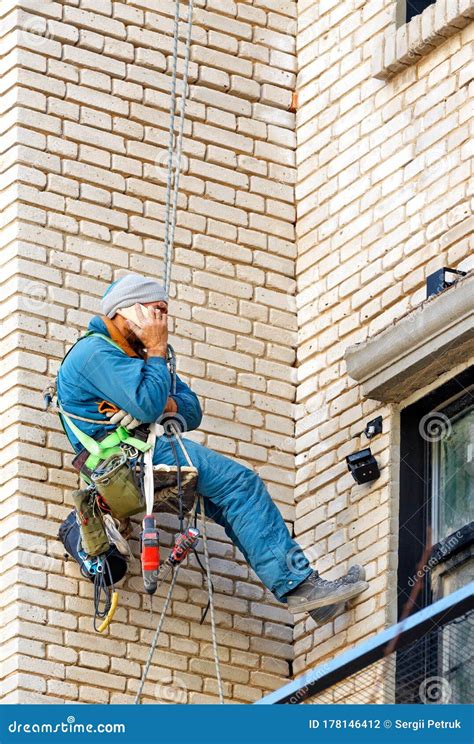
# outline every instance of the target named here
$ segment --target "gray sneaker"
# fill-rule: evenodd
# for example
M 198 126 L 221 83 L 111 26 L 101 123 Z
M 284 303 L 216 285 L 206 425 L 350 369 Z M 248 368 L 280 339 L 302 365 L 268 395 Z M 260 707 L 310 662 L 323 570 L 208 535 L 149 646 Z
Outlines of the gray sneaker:
M 291 613 L 296 614 L 313 610 L 318 608 L 341 603 L 351 599 L 367 589 L 369 585 L 365 580 L 359 578 L 364 570 L 362 566 L 354 566 L 348 574 L 334 581 L 323 580 L 316 571 L 293 591 L 287 595 L 287 608 Z
M 342 602 L 311 610 L 310 609 L 309 614 L 315 623 L 319 626 L 321 626 L 331 621 L 340 614 L 345 611 L 346 603 Z
M 338 603 L 329 605 L 312 610 L 309 611 L 309 614 L 316 624 L 320 626 L 332 620 L 340 614 L 345 611 L 346 602 L 340 602 Z M 359 565 L 355 565 L 350 568 L 347 574 L 346 578 L 355 582 L 358 581 L 365 581 L 365 569 Z

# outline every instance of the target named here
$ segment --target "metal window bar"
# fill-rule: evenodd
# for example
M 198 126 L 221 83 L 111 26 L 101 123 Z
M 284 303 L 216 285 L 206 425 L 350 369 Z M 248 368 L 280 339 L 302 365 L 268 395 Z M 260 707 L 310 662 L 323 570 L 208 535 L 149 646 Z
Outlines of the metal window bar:
M 474 581 L 466 586 L 438 601 L 355 647 L 312 669 L 288 684 L 261 699 L 255 704 L 298 704 L 307 702 L 315 704 L 346 703 L 350 704 L 389 703 L 474 703 L 474 694 L 471 670 L 474 651 Z

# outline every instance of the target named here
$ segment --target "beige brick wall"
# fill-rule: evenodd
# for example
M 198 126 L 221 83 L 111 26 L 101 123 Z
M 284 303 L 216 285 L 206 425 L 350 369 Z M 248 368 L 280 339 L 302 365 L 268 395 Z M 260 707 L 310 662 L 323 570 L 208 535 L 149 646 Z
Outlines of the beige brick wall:
M 444 265 L 467 270 L 474 268 L 472 244 L 472 70 L 473 22 L 387 83 L 370 77 L 372 45 L 392 26 L 397 2 L 390 0 L 372 2 L 328 0 L 300 0 L 298 7 L 298 82 L 299 108 L 297 119 L 297 220 L 298 384 L 296 414 L 296 537 L 312 551 L 317 566 L 328 577 L 338 577 L 356 560 L 366 565 L 370 587 L 345 614 L 318 630 L 310 620 L 296 623 L 294 670 L 298 673 L 369 636 L 396 620 L 398 410 L 362 398 L 359 387 L 348 377 L 343 356 L 347 346 L 365 340 L 420 303 L 425 296 L 425 276 Z M 371 443 L 382 469 L 379 481 L 357 487 L 345 467 L 345 456 L 368 443 L 360 434 L 368 420 L 382 414 L 385 432 Z
M 150 617 L 136 559 L 120 596 L 120 605 L 110 635 L 99 639 L 92 630 L 91 584 L 79 578 L 77 566 L 64 563 L 56 535 L 59 523 L 71 509 L 70 490 L 77 485 L 67 444 L 55 416 L 43 412 L 41 391 L 66 351 L 84 329 L 108 283 L 129 269 L 161 277 L 168 107 L 174 3 L 169 0 L 62 0 L 3 0 L 0 11 L 1 132 L 1 389 L 2 393 L 0 535 L 1 642 L 0 695 L 3 702 L 131 702 L 157 617 Z M 202 398 L 205 415 L 197 440 L 257 468 L 289 523 L 294 519 L 293 397 L 296 320 L 293 303 L 295 261 L 294 210 L 295 146 L 294 115 L 287 111 L 295 81 L 295 3 L 276 0 L 225 3 L 197 0 L 191 64 L 191 93 L 184 140 L 185 165 L 180 196 L 171 308 L 173 344 L 179 356 L 179 372 Z M 265 591 L 218 527 L 210 528 L 225 695 L 234 702 L 250 702 L 281 683 L 289 673 L 293 633 L 289 615 Z M 194 564 L 183 571 L 145 691 L 145 702 L 216 702 L 208 621 L 200 627 L 200 612 L 206 601 L 201 573 Z M 175 523 L 163 520 L 162 538 L 168 545 Z

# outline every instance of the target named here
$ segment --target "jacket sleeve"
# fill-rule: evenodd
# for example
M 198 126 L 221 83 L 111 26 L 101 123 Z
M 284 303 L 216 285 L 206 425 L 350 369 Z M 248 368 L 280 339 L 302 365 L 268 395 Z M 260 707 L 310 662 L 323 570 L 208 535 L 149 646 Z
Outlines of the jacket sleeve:
M 170 395 L 177 402 L 179 416 L 183 418 L 186 424 L 186 431 L 191 431 L 198 428 L 202 419 L 202 409 L 198 398 L 188 385 L 182 381 L 178 376 L 176 382 L 176 392 Z
M 137 419 L 145 423 L 155 422 L 162 414 L 170 393 L 171 379 L 165 358 L 152 357 L 146 361 L 138 358 L 128 357 L 119 350 L 100 340 L 94 339 L 91 345 L 91 350 L 81 370 L 81 375 L 87 382 L 87 387 L 97 395 L 98 401 L 103 400 L 109 401 L 131 414 Z

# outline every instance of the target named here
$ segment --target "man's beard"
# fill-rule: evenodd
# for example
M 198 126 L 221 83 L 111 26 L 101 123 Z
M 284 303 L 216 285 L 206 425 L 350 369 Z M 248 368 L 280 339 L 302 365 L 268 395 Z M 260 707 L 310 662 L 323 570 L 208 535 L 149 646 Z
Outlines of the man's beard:
M 125 332 L 125 337 L 127 341 L 135 352 L 141 356 L 145 356 L 145 349 L 143 343 L 133 331 L 127 328 Z

